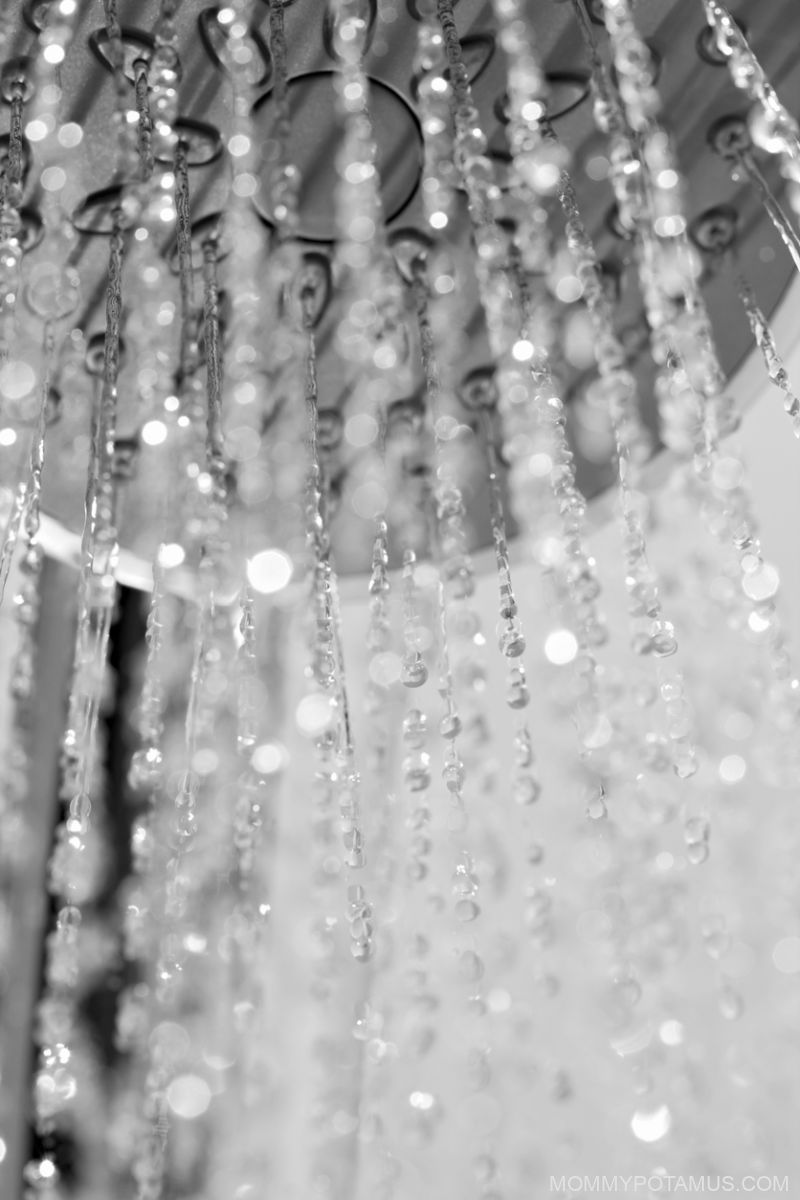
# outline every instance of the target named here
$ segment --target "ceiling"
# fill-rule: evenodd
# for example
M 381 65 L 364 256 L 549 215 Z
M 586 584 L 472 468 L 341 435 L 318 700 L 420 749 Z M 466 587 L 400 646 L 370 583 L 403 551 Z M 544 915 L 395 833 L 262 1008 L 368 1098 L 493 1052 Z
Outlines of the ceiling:
M 716 118 L 744 107 L 725 70 L 700 60 L 695 43 L 705 24 L 700 0 L 639 0 L 636 10 L 638 24 L 662 60 L 660 81 L 666 119 L 687 178 L 690 219 L 716 203 L 732 202 L 740 214 L 739 260 L 767 312 L 772 310 L 787 286 L 793 268 L 749 185 L 731 180 L 729 170 L 707 147 L 707 130 Z M 410 85 L 417 25 L 403 0 L 382 0 L 366 67 L 373 86 L 370 100 L 390 228 L 424 227 L 419 192 L 420 134 Z M 325 252 L 334 233 L 330 218 L 338 127 L 332 103 L 331 62 L 323 42 L 323 4 L 295 0 L 286 10 L 295 156 L 303 169 L 302 234 Z M 93 381 L 82 368 L 86 339 L 102 331 L 108 239 L 85 234 L 75 252 L 82 279 L 82 307 L 61 355 L 62 412 L 50 435 L 44 506 L 72 529 L 80 529 Z M 603 175 L 603 141 L 593 126 L 590 103 L 583 103 L 556 122 L 557 132 L 574 153 L 574 181 L 598 254 L 620 270 L 619 326 L 639 377 L 645 418 L 655 428 L 651 370 L 644 349 L 641 307 L 628 245 L 609 229 L 612 190 Z M 76 211 L 90 194 L 112 182 L 113 78 L 89 46 L 92 33 L 103 28 L 103 9 L 99 2 L 82 5 L 77 35 L 61 71 L 68 120 L 81 124 L 85 135 L 70 157 L 64 194 L 66 209 Z M 570 435 L 576 451 L 579 483 L 591 498 L 614 481 L 609 442 L 580 398 L 592 373 L 591 346 L 580 304 L 555 304 L 561 334 L 553 362 L 571 411 Z M 185 0 L 177 14 L 183 70 L 181 114 L 224 133 L 230 120 L 231 84 L 209 52 L 215 17 L 201 17 L 206 4 Z M 742 0 L 734 10 L 789 110 L 800 111 L 800 61 L 795 51 L 800 24 L 796 0 Z M 462 376 L 490 362 L 470 261 L 468 221 L 463 210 L 453 234 L 457 285 L 449 350 L 444 356 L 445 383 L 455 395 Z M 491 6 L 478 0 L 459 0 L 457 17 L 474 77 L 474 91 L 492 147 L 501 152 L 505 138 L 496 105 L 504 90 L 502 53 L 494 45 Z M 586 60 L 570 3 L 536 0 L 528 7 L 545 67 L 554 74 L 586 72 Z M 357 478 L 362 450 L 345 438 L 341 453 L 342 497 L 333 526 L 335 555 L 340 571 L 360 571 L 368 564 L 373 520 L 352 508 L 349 480 Z M 704 285 L 723 365 L 731 373 L 752 346 L 748 328 L 725 272 L 711 272 Z M 469 413 L 450 401 L 464 447 L 464 484 L 473 546 L 491 541 L 481 438 L 469 431 Z M 122 514 L 122 543 L 148 558 L 154 550 L 156 522 L 146 448 L 127 488 Z M 335 296 L 319 329 L 321 406 L 347 409 L 352 386 L 331 338 L 338 316 Z M 195 221 L 226 207 L 228 170 L 221 155 L 213 164 L 192 169 L 192 208 Z M 133 437 L 147 416 L 137 383 L 136 363 L 128 361 L 121 376 L 119 434 Z M 31 55 L 36 43 L 19 2 L 6 9 L 11 32 L 5 53 Z M 272 119 L 268 57 L 256 93 L 254 120 L 258 137 L 268 138 Z M 121 25 L 148 33 L 156 22 L 158 4 L 120 2 Z M 412 346 L 411 360 L 393 381 L 395 400 L 419 394 L 422 374 Z M 21 448 L 0 446 L 0 470 L 8 477 Z M 268 5 L 256 0 L 253 20 L 267 42 Z M 35 209 L 41 202 L 33 170 L 25 203 Z M 770 161 L 762 166 L 778 192 L 781 182 Z M 604 29 L 597 27 L 598 39 L 606 55 Z M 124 294 L 138 286 L 126 276 Z M 29 321 L 22 335 L 35 338 Z

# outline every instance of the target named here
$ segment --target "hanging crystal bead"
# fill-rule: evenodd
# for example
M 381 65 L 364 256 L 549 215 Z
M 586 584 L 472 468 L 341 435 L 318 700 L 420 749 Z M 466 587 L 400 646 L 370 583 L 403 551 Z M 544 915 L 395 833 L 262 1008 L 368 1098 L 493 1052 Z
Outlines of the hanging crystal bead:
M 381 371 L 392 371 L 406 360 L 408 351 L 402 288 L 386 239 L 380 183 L 376 166 L 377 149 L 369 111 L 369 85 L 362 63 L 367 28 L 360 0 L 331 0 L 332 46 L 340 66 L 334 77 L 344 134 L 337 156 L 338 182 L 335 199 L 339 240 L 336 253 L 343 274 L 342 287 L 348 308 L 338 327 L 338 338 L 344 357 L 369 364 Z

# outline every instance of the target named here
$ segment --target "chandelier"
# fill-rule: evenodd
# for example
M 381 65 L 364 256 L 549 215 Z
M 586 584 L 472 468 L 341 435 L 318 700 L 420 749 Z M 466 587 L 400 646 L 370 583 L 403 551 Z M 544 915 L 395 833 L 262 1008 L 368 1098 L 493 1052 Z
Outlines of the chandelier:
M 790 13 L 697 0 L 655 6 L 628 0 L 253 0 L 218 5 L 27 0 L 6 7 L 0 85 L 8 127 L 0 148 L 0 570 L 8 699 L 2 753 L 0 880 L 0 1178 L 8 1200 L 175 1200 L 519 1198 L 612 1189 L 653 1198 L 675 1190 L 788 1191 L 800 1026 L 796 791 L 800 778 L 800 685 L 749 478 L 736 371 L 753 346 L 789 442 L 800 436 L 800 406 L 770 316 L 800 267 L 800 127 L 786 104 L 797 87 Z

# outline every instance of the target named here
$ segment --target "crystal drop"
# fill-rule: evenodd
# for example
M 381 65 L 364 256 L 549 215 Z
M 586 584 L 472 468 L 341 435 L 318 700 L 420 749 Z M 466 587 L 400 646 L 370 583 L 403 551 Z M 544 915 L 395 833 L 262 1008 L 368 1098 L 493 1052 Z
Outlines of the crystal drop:
M 404 658 L 401 671 L 401 681 L 406 687 L 415 688 L 424 685 L 428 678 L 428 670 L 418 651 L 413 656 Z
M 453 894 L 463 897 L 471 897 L 478 893 L 479 881 L 476 875 L 472 871 L 470 865 L 459 864 L 456 869 L 453 876 L 452 885 Z
M 606 803 L 606 792 L 602 785 L 598 785 L 588 797 L 586 805 L 586 816 L 593 821 L 605 819 L 608 815 L 608 811 Z
M 197 831 L 197 818 L 193 808 L 188 807 L 180 808 L 177 814 L 175 826 L 177 835 L 182 841 L 189 841 L 194 837 Z
M 88 830 L 92 812 L 92 801 L 88 794 L 81 792 L 71 799 L 69 806 L 69 821 L 75 823 L 76 831 L 81 831 L 85 832 Z
M 403 760 L 402 768 L 404 781 L 409 790 L 413 792 L 423 791 L 429 787 L 431 782 L 430 757 L 427 753 L 420 752 Z
M 81 924 L 81 910 L 74 906 L 66 905 L 59 911 L 56 924 L 58 930 L 72 931 L 77 930 Z
M 708 819 L 704 817 L 692 817 L 685 822 L 684 831 L 685 840 L 687 844 L 696 844 L 708 840 L 710 829 L 710 825 Z
M 688 748 L 677 754 L 673 766 L 674 771 L 678 778 L 683 779 L 687 779 L 696 774 L 698 767 L 697 757 L 693 749 Z
M 530 700 L 530 694 L 524 676 L 518 668 L 514 668 L 511 673 L 509 678 L 509 682 L 506 694 L 506 704 L 515 711 L 526 707 Z
M 514 740 L 515 764 L 521 768 L 526 768 L 531 766 L 533 762 L 533 749 L 529 732 L 525 727 L 516 733 Z
M 517 614 L 518 609 L 516 602 L 508 584 L 504 584 L 501 588 L 500 616 L 505 621 L 511 621 Z
M 350 947 L 353 958 L 360 962 L 367 962 L 372 958 L 373 952 L 373 947 L 371 941 L 351 941 Z
M 526 927 L 531 933 L 541 933 L 546 930 L 549 924 L 552 908 L 552 902 L 548 893 L 538 888 L 530 891 L 526 899 L 524 911 L 524 916 Z
M 417 748 L 423 746 L 427 731 L 427 719 L 424 713 L 417 709 L 411 709 L 406 715 L 403 721 L 403 738 L 409 745 Z
M 360 869 L 366 864 L 366 857 L 363 848 L 357 841 L 346 851 L 345 860 L 348 866 L 354 869 Z
M 448 790 L 455 793 L 459 792 L 463 786 L 465 777 L 465 771 L 463 763 L 458 759 L 450 759 L 445 765 L 442 774 L 443 779 Z
M 498 644 L 501 651 L 506 657 L 512 658 L 520 656 L 524 653 L 526 642 L 518 621 L 510 620 L 500 626 L 498 633 Z
M 700 865 L 708 859 L 710 851 L 707 842 L 689 843 L 686 852 L 688 860 L 692 865 Z
M 659 621 L 653 623 L 649 631 L 651 640 L 653 653 L 659 657 L 667 657 L 677 653 L 678 645 L 673 626 L 667 621 Z
M 462 723 L 458 714 L 451 711 L 442 718 L 439 725 L 439 732 L 441 737 L 446 740 L 452 740 L 460 734 L 462 727 Z
M 357 941 L 366 941 L 370 939 L 372 935 L 374 927 L 372 922 L 362 917 L 360 917 L 351 922 L 351 937 Z
M 462 899 L 457 902 L 454 908 L 455 915 L 458 920 L 466 923 L 474 920 L 480 915 L 480 907 L 474 900 L 468 899 Z
M 513 797 L 516 803 L 522 806 L 527 806 L 533 804 L 539 799 L 541 792 L 541 786 L 537 779 L 530 773 L 521 773 L 514 779 L 512 787 Z
M 151 746 L 136 751 L 132 756 L 128 776 L 128 781 L 131 788 L 138 791 L 144 791 L 156 787 L 160 780 L 162 763 L 162 756 L 160 751 L 157 747 Z

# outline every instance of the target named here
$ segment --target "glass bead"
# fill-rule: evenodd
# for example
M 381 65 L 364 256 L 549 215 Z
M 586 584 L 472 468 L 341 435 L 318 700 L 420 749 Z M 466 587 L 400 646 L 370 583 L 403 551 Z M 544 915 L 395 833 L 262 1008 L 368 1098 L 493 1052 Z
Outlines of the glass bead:
M 498 643 L 501 651 L 507 658 L 516 658 L 524 653 L 526 643 L 519 622 L 513 620 L 509 620 L 499 626 L 498 633 Z
M 441 737 L 446 740 L 451 741 L 457 737 L 461 732 L 462 728 L 462 723 L 458 714 L 454 712 L 450 712 L 441 719 L 439 726 L 439 732 Z
M 443 779 L 447 788 L 450 792 L 457 793 L 462 789 L 465 779 L 465 771 L 463 763 L 457 759 L 451 759 L 446 763 L 442 773 Z
M 454 907 L 455 916 L 459 921 L 467 923 L 474 921 L 480 915 L 480 907 L 473 899 L 462 899 L 457 901 Z
M 534 804 L 541 796 L 541 786 L 538 780 L 532 775 L 528 773 L 522 773 L 513 778 L 512 791 L 515 802 L 521 806 L 528 806 Z
M 506 694 L 506 702 L 511 709 L 518 710 L 528 706 L 530 699 L 530 694 L 524 676 L 515 668 L 510 674 Z
M 403 738 L 411 746 L 418 748 L 423 745 L 427 734 L 427 719 L 424 713 L 417 709 L 412 709 L 405 716 L 403 722 Z
M 404 758 L 402 766 L 403 776 L 406 786 L 413 792 L 423 791 L 429 787 L 431 782 L 430 755 L 424 752 L 420 752 L 415 755 Z
M 608 815 L 605 790 L 602 786 L 598 786 L 590 794 L 586 802 L 586 816 L 593 821 L 605 819 Z
M 418 653 L 410 657 L 403 660 L 401 671 L 401 681 L 406 687 L 415 688 L 422 686 L 428 680 L 428 671 L 427 667 Z

